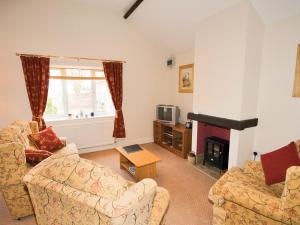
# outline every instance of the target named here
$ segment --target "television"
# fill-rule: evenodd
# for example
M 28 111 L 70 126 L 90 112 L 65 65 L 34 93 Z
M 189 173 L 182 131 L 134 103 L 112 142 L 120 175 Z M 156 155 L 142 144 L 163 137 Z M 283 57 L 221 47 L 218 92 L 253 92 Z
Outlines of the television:
M 162 122 L 169 123 L 175 125 L 179 122 L 180 111 L 178 107 L 177 106 L 169 105 L 163 105 L 161 104 L 156 106 L 156 119 Z

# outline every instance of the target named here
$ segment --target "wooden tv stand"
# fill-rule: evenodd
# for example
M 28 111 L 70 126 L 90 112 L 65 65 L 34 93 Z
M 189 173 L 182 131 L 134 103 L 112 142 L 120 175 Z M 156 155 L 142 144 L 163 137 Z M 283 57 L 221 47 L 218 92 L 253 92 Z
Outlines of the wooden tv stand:
M 179 124 L 175 125 L 164 123 L 156 120 L 153 122 L 154 138 L 154 142 L 159 145 L 173 153 L 183 158 L 187 158 L 187 154 L 191 151 L 191 141 L 192 129 L 187 129 L 183 124 Z

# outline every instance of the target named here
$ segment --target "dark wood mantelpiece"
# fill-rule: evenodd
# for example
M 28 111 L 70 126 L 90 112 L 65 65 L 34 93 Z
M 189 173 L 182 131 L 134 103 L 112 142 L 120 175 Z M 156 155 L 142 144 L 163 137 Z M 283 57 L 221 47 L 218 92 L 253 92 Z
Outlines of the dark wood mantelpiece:
M 211 116 L 202 114 L 197 114 L 189 112 L 187 117 L 189 119 L 208 124 L 225 128 L 233 129 L 238 130 L 244 130 L 244 129 L 257 126 L 258 122 L 258 118 L 249 119 L 245 120 L 236 120 L 228 119 L 220 117 Z

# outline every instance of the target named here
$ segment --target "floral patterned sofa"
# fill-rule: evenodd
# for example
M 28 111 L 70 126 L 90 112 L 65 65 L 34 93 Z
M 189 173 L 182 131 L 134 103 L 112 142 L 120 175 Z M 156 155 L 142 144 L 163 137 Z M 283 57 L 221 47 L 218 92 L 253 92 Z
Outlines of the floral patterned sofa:
M 288 169 L 285 182 L 280 183 L 267 186 L 265 183 L 264 174 L 262 168 L 261 163 L 256 161 L 246 161 L 244 169 L 236 168 L 231 169 L 214 184 L 209 193 L 209 198 L 213 203 L 213 225 L 238 225 L 242 224 L 273 225 L 285 224 L 298 225 L 300 224 L 300 167 L 293 166 Z M 300 141 L 296 142 L 299 154 L 300 152 Z
M 32 122 L 20 121 L 16 121 L 0 131 L 0 190 L 2 193 L 6 203 L 12 217 L 16 219 L 33 214 L 33 210 L 28 192 L 23 181 L 24 175 L 33 167 L 26 163 L 25 153 L 24 149 L 29 146 L 34 149 L 35 148 L 30 142 L 28 138 L 28 134 L 35 133 L 39 131 L 37 123 L 33 121 Z M 77 147 L 73 144 L 69 144 L 69 145 L 55 152 L 55 154 L 78 154 Z M 65 139 L 62 140 L 66 143 Z
M 168 191 L 163 188 L 157 186 L 156 182 L 151 179 L 145 179 L 137 183 L 133 183 L 126 180 L 108 168 L 88 160 L 81 158 L 77 155 L 61 156 L 57 155 L 53 155 L 40 163 L 32 169 L 29 173 L 25 175 L 24 180 L 28 188 L 35 211 L 37 223 L 43 225 L 59 224 L 90 225 L 100 224 L 107 225 L 158 225 L 164 223 L 164 216 L 168 208 L 169 200 L 169 196 Z

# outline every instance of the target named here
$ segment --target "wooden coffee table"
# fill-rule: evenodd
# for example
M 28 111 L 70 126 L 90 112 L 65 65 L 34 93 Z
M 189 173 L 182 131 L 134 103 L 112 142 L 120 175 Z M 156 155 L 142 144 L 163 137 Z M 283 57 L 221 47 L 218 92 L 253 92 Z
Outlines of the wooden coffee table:
M 139 181 L 145 178 L 155 178 L 157 174 L 156 165 L 157 162 L 161 159 L 141 146 L 142 150 L 130 153 L 127 153 L 122 147 L 118 147 L 117 149 L 119 153 L 120 157 L 120 168 L 126 170 L 134 177 L 135 181 Z

